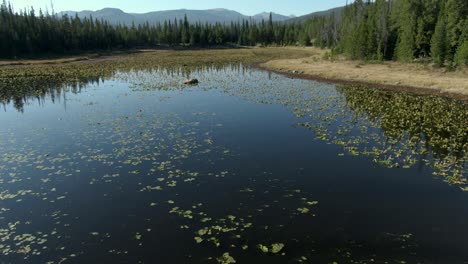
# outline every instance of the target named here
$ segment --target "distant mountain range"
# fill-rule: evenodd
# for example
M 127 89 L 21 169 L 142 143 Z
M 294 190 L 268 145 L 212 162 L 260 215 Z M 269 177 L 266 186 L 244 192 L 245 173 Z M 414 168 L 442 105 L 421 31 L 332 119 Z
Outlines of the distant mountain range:
M 288 23 L 299 23 L 304 22 L 315 17 L 328 16 L 334 13 L 335 13 L 336 18 L 340 18 L 345 8 L 344 5 L 343 7 L 339 7 L 330 9 L 328 10 L 316 12 L 302 16 L 297 17 L 287 20 Z
M 113 8 L 106 8 L 96 11 L 66 11 L 58 13 L 61 16 L 66 14 L 71 17 L 77 15 L 81 18 L 89 17 L 91 16 L 96 19 L 107 21 L 114 25 L 118 24 L 131 25 L 135 22 L 135 25 L 147 23 L 154 25 L 169 20 L 171 21 L 184 19 L 186 14 L 189 22 L 213 23 L 217 22 L 224 23 L 229 23 L 233 21 L 239 21 L 251 19 L 257 21 L 268 20 L 270 13 L 266 12 L 260 13 L 253 16 L 247 16 L 235 11 L 226 9 L 193 10 L 183 9 L 176 10 L 158 11 L 140 14 L 132 13 L 126 13 L 119 9 Z M 341 14 L 343 7 L 336 8 L 324 11 L 312 13 L 304 16 L 296 17 L 292 15 L 291 16 L 287 16 L 275 13 L 272 13 L 272 19 L 276 22 L 295 22 L 299 23 L 314 17 L 328 15 L 334 12 Z
M 174 19 L 181 20 L 186 14 L 189 22 L 216 23 L 214 22 L 228 23 L 235 21 L 241 21 L 245 19 L 252 19 L 260 22 L 263 19 L 268 20 L 270 13 L 265 12 L 252 16 L 247 16 L 235 11 L 224 9 L 196 10 L 190 10 L 186 9 L 162 11 L 151 12 L 142 14 L 126 13 L 119 9 L 113 8 L 106 8 L 96 11 L 67 11 L 59 13 L 60 16 L 66 14 L 74 17 L 77 13 L 80 18 L 89 17 L 91 16 L 96 19 L 108 21 L 112 24 L 121 24 L 130 25 L 133 23 L 137 24 L 135 25 L 147 23 L 154 24 L 162 23 L 169 20 L 174 22 Z M 272 13 L 272 19 L 275 21 L 285 21 L 294 17 L 295 16 L 288 16 Z

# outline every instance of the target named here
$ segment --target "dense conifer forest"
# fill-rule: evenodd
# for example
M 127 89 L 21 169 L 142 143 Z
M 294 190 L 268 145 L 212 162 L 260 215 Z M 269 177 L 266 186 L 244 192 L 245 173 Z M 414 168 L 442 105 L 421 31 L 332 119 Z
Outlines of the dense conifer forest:
M 152 25 L 148 24 L 127 26 L 123 25 L 114 26 L 105 21 L 89 18 L 81 19 L 77 16 L 73 17 L 45 14 L 41 11 L 37 14 L 34 9 L 15 12 L 11 4 L 3 2 L 0 13 L 0 56 L 9 57 L 50 53 L 64 53 L 75 51 L 122 49 L 141 47 L 153 47 L 159 45 L 173 45 L 200 46 L 233 44 L 253 46 L 258 44 L 271 45 L 295 45 L 299 35 L 304 32 L 302 25 L 273 23 L 271 16 L 269 20 L 259 23 L 244 20 L 227 24 L 217 23 L 213 24 L 189 23 L 186 16 L 184 20 L 166 21 L 162 24 Z
M 32 9 L 16 11 L 12 5 L 4 0 L 0 8 L 0 57 L 7 58 L 35 56 L 45 54 L 64 54 L 86 51 L 124 49 L 143 47 L 154 47 L 162 45 L 205 46 L 230 44 L 251 46 L 258 45 L 312 45 L 332 49 L 333 54 L 345 54 L 348 58 L 367 60 L 432 61 L 439 66 L 455 67 L 468 64 L 468 0 L 357 0 L 342 9 L 330 15 L 313 18 L 304 23 L 273 22 L 270 14 L 270 19 L 260 22 L 249 20 L 210 24 L 206 23 L 189 23 L 188 19 L 168 21 L 157 25 L 143 24 L 129 26 L 123 25 L 114 25 L 90 17 L 85 18 L 62 16 Z
M 431 59 L 438 65 L 457 66 L 468 64 L 468 1 L 464 0 L 381 0 L 369 1 L 357 0 L 352 4 L 347 6 L 339 16 L 317 17 L 307 22 L 305 30 L 316 46 L 333 48 L 335 53 L 342 53 L 353 59 L 376 60 L 397 60 L 407 62 L 415 60 L 427 61 Z

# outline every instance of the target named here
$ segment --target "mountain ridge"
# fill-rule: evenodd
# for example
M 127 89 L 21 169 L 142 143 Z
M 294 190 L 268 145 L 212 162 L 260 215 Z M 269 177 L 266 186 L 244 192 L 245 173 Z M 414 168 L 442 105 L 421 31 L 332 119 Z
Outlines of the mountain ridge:
M 96 19 L 101 19 L 107 21 L 112 24 L 119 24 L 132 25 L 133 23 L 138 24 L 143 24 L 147 22 L 151 24 L 158 24 L 168 20 L 173 21 L 174 19 L 181 20 L 186 15 L 189 22 L 213 23 L 217 22 L 224 23 L 229 23 L 233 21 L 251 20 L 260 21 L 269 19 L 270 12 L 263 12 L 252 16 L 248 16 L 236 11 L 222 8 L 217 8 L 204 10 L 186 9 L 180 9 L 159 11 L 155 11 L 144 13 L 127 13 L 120 9 L 110 7 L 94 11 L 90 10 L 76 11 L 72 11 L 72 10 L 60 12 L 59 15 L 64 15 L 73 16 L 77 15 L 81 18 L 89 17 L 91 16 Z M 283 22 L 292 18 L 292 16 L 286 16 L 272 12 L 272 19 L 276 22 Z
M 328 16 L 334 13 L 337 18 L 341 17 L 342 14 L 344 10 L 345 6 L 340 6 L 342 7 L 337 7 L 326 10 L 314 12 L 309 14 L 292 18 L 286 21 L 288 23 L 301 23 L 313 18 L 317 17 Z

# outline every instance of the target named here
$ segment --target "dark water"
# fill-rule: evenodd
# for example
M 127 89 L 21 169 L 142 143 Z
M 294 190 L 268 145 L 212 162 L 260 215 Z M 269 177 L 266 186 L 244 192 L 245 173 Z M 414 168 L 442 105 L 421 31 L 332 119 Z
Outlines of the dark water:
M 408 95 L 294 79 L 238 66 L 225 67 L 196 69 L 190 74 L 201 80 L 200 86 L 181 86 L 187 74 L 182 71 L 154 70 L 120 73 L 109 79 L 74 87 L 65 85 L 49 89 L 43 95 L 22 94 L 4 98 L 0 121 L 0 263 L 235 263 L 321 263 L 468 263 L 468 196 L 466 178 L 468 107 L 466 103 L 448 99 Z

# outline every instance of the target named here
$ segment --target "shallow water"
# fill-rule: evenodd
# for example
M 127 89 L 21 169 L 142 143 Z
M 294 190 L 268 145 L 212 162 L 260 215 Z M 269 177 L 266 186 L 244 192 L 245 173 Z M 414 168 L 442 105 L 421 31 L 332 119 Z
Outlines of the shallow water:
M 48 87 L 42 95 L 24 94 L 4 97 L 0 121 L 0 263 L 234 263 L 348 263 L 468 263 L 468 192 L 462 190 L 466 188 L 468 107 L 466 103 L 449 99 L 395 93 L 294 79 L 237 65 L 220 68 L 210 68 L 121 72 L 110 78 L 76 86 Z M 197 86 L 180 85 L 189 74 L 202 82 Z

